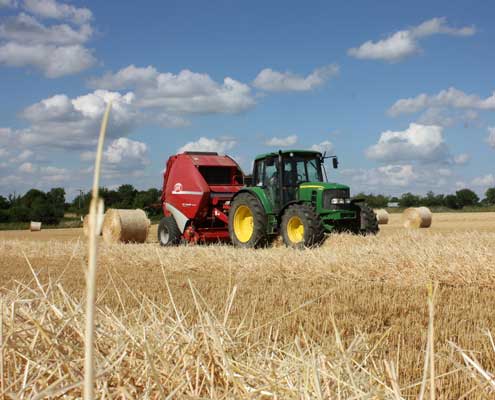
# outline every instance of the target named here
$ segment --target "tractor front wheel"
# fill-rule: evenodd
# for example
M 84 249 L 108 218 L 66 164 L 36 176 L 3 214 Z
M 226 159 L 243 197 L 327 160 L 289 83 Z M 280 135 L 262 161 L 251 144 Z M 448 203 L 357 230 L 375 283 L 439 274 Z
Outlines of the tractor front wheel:
M 284 242 L 288 247 L 297 248 L 312 247 L 321 245 L 325 239 L 324 228 L 321 220 L 313 207 L 305 204 L 295 204 L 290 206 L 289 206 L 282 216 L 281 227 L 281 232 Z
M 228 227 L 231 240 L 234 245 L 240 247 L 251 248 L 262 247 L 268 245 L 267 228 L 267 215 L 257 198 L 248 193 L 242 193 L 234 198 L 229 211 L 229 222 Z
M 359 228 L 356 229 L 356 233 L 364 235 L 376 235 L 379 231 L 379 227 L 376 214 L 371 207 L 364 203 L 358 203 L 357 205 L 359 209 L 360 219 L 359 224 Z
M 175 220 L 173 216 L 169 216 L 161 219 L 158 228 L 158 240 L 161 246 L 171 246 L 178 245 L 181 241 L 182 236 Z

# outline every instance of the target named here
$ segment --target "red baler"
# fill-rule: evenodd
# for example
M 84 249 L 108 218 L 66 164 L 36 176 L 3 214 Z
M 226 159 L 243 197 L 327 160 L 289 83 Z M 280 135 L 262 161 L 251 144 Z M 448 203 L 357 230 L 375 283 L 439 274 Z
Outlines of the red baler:
M 161 245 L 172 245 L 177 244 L 184 240 L 195 243 L 200 242 L 225 241 L 229 240 L 228 223 L 228 211 L 231 199 L 244 185 L 244 176 L 238 164 L 231 157 L 211 152 L 186 152 L 169 157 L 167 162 L 162 193 L 162 206 L 164 217 L 160 222 L 158 230 L 158 238 Z

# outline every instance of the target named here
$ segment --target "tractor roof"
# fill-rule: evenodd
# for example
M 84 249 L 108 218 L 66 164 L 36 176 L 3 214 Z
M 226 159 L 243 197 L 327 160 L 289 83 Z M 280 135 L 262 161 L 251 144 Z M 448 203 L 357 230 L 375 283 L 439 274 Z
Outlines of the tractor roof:
M 321 155 L 321 152 L 316 151 L 312 150 L 284 150 L 280 152 L 283 155 L 292 153 L 296 154 L 307 155 L 305 156 L 312 155 Z M 256 156 L 255 160 L 257 160 L 271 157 L 278 156 L 279 152 L 269 152 L 271 153 L 267 153 L 261 154 Z
M 199 166 L 224 167 L 239 167 L 234 160 L 228 156 L 224 155 L 220 155 L 215 152 L 185 152 L 178 155 L 182 156 L 189 157 L 194 165 Z

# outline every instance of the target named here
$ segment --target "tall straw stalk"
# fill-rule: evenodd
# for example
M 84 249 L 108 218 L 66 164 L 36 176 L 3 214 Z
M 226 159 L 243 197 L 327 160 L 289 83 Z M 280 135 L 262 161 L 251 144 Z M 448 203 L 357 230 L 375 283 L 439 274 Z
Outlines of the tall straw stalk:
M 86 279 L 86 315 L 85 338 L 84 386 L 84 400 L 92 400 L 94 397 L 94 339 L 96 284 L 97 250 L 97 214 L 103 212 L 103 202 L 99 197 L 99 182 L 104 141 L 111 107 L 111 102 L 109 102 L 105 111 L 100 131 L 95 162 L 93 185 L 89 216 L 90 226 L 89 243 L 88 247 L 89 253 L 88 267 Z

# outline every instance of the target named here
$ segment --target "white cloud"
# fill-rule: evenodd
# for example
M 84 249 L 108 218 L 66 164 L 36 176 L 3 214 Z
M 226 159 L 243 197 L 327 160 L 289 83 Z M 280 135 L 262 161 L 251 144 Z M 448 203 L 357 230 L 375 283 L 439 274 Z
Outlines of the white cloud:
M 39 44 L 66 45 L 82 44 L 89 40 L 93 33 L 93 29 L 89 24 L 85 24 L 76 29 L 67 24 L 53 25 L 48 27 L 42 24 L 33 17 L 24 13 L 20 13 L 19 15 L 6 18 L 0 25 L 0 39 L 8 40 L 27 45 Z
M 495 149 L 495 127 L 490 127 L 488 128 L 489 134 L 487 138 L 487 142 L 489 145 L 491 147 Z
M 462 154 L 455 155 L 453 160 L 454 164 L 459 165 L 463 165 L 467 164 L 470 160 L 471 159 L 470 155 L 465 153 L 460 153 Z
M 415 27 L 409 29 L 397 31 L 386 38 L 375 42 L 371 41 L 367 41 L 357 48 L 352 48 L 347 51 L 349 55 L 359 59 L 366 59 L 383 60 L 391 62 L 398 62 L 420 51 L 419 40 L 426 37 L 437 34 L 445 34 L 455 36 L 472 36 L 475 32 L 475 28 L 471 27 L 453 28 L 447 25 L 447 19 L 443 18 L 435 18 L 426 21 Z
M 97 90 L 91 93 L 71 99 L 65 95 L 56 95 L 29 106 L 20 114 L 31 123 L 31 127 L 18 131 L 15 136 L 18 142 L 23 146 L 43 146 L 78 149 L 91 147 L 95 145 L 102 116 L 108 102 L 112 99 L 112 107 L 107 135 L 111 138 L 129 133 L 136 123 L 136 111 L 133 105 L 134 101 L 133 93 L 122 94 L 103 90 Z
M 17 156 L 10 158 L 9 162 L 13 163 L 17 163 L 26 161 L 34 156 L 34 152 L 28 149 L 24 149 L 26 150 L 22 150 Z
M 236 139 L 230 138 L 226 138 L 212 139 L 204 137 L 200 137 L 197 141 L 189 142 L 180 148 L 179 148 L 177 152 L 180 153 L 187 151 L 194 151 L 217 152 L 223 154 L 234 147 L 237 143 Z
M 395 102 L 388 110 L 389 115 L 396 116 L 403 114 L 409 114 L 417 112 L 430 107 L 449 107 L 459 109 L 495 110 L 495 92 L 490 96 L 484 99 L 481 98 L 477 95 L 469 95 L 451 86 L 449 89 L 440 91 L 438 94 L 434 95 L 421 94 L 412 98 L 401 99 Z
M 90 80 L 90 86 L 107 89 L 131 89 L 135 91 L 138 105 L 142 108 L 148 108 L 161 109 L 166 114 L 240 113 L 251 108 L 256 104 L 249 86 L 226 76 L 221 84 L 216 82 L 207 74 L 193 72 L 187 69 L 175 74 L 167 72 L 159 72 L 152 66 L 142 68 L 131 65 L 115 73 L 107 73 L 103 77 Z
M 16 7 L 17 5 L 17 0 L 0 0 L 0 8 L 5 7 Z
M 265 140 L 265 145 L 269 146 L 278 147 L 286 147 L 291 146 L 297 143 L 298 139 L 297 135 L 292 135 L 285 137 L 281 138 L 275 137 L 271 138 L 266 141 Z
M 394 162 L 420 160 L 425 161 L 444 161 L 448 156 L 448 151 L 443 136 L 443 127 L 432 125 L 431 126 L 411 123 L 405 131 L 386 131 L 381 134 L 378 143 L 369 147 L 366 151 L 367 158 L 383 162 Z
M 108 147 L 104 153 L 104 159 L 105 163 L 113 165 L 118 165 L 122 168 L 127 169 L 132 169 L 136 167 L 144 167 L 149 164 L 148 153 L 148 148 L 145 143 L 133 140 L 123 137 L 115 139 Z
M 321 153 L 325 153 L 325 152 L 329 153 L 333 151 L 334 150 L 334 146 L 333 145 L 330 141 L 326 140 L 318 144 L 315 144 L 311 146 L 311 150 L 318 151 Z
M 91 51 L 80 45 L 65 46 L 59 47 L 47 45 L 22 45 L 14 42 L 10 42 L 0 47 L 0 64 L 13 67 L 34 66 L 43 71 L 46 77 L 50 78 L 54 78 L 77 73 L 86 69 L 93 65 L 95 61 Z
M 495 186 L 495 175 L 491 174 L 488 174 L 483 176 L 477 177 L 472 180 L 472 185 L 477 186 L 486 187 L 490 187 Z
M 46 77 L 55 78 L 80 72 L 92 66 L 96 60 L 91 51 L 84 45 L 93 36 L 93 29 L 88 22 L 91 18 L 91 12 L 86 9 L 78 9 L 73 6 L 59 3 L 52 0 L 33 1 L 24 1 L 23 6 L 26 10 L 44 17 L 59 19 L 66 19 L 79 25 L 74 27 L 67 23 L 47 25 L 42 23 L 33 16 L 22 12 L 14 16 L 9 16 L 0 23 L 0 65 L 15 67 L 33 67 L 43 72 Z
M 317 68 L 311 73 L 305 77 L 289 72 L 283 72 L 275 71 L 269 68 L 263 69 L 257 76 L 253 82 L 253 85 L 258 88 L 269 91 L 307 91 L 312 90 L 323 85 L 332 77 L 338 74 L 339 68 L 337 64 L 332 64 L 323 67 Z
M 86 8 L 78 8 L 72 5 L 57 2 L 56 0 L 24 0 L 22 5 L 24 9 L 43 18 L 62 19 L 67 19 L 77 24 L 82 24 L 92 20 L 92 12 Z
M 19 171 L 25 173 L 31 173 L 35 172 L 35 168 L 36 169 L 33 164 L 29 162 L 25 162 L 19 166 Z

